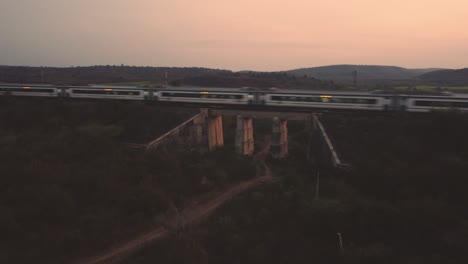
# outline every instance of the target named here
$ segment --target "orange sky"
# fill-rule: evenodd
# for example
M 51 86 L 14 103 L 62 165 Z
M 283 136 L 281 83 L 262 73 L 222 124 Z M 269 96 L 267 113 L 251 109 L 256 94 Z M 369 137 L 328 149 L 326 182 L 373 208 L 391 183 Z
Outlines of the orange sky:
M 468 0 L 386 0 L 331 0 L 323 1 L 307 0 L 148 0 L 0 0 L 0 65 L 35 65 L 60 66 L 106 64 L 146 65 L 151 66 L 196 66 L 237 70 L 280 70 L 334 64 L 365 64 L 394 65 L 406 67 L 442 67 L 455 68 L 468 67 Z

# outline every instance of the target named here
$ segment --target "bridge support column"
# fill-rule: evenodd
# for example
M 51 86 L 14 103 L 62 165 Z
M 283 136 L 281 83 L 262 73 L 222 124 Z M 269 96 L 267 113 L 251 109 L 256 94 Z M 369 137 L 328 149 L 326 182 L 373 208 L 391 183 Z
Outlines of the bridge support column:
M 209 117 L 208 128 L 208 142 L 209 150 L 212 150 L 218 147 L 220 147 L 224 146 L 223 132 L 222 115 L 218 115 L 216 116 Z
M 273 158 L 278 159 L 284 158 L 288 153 L 288 137 L 287 120 L 280 120 L 279 118 L 275 117 L 273 120 L 273 129 L 271 147 L 271 153 L 273 157 Z
M 254 151 L 254 147 L 253 126 L 253 122 L 252 118 L 245 118 L 239 115 L 237 117 L 236 140 L 235 139 L 236 152 L 242 155 L 252 155 Z
M 201 115 L 197 118 L 193 120 L 192 131 L 192 139 L 194 144 L 199 145 L 204 145 L 206 142 L 206 138 L 205 134 L 206 128 L 206 120 L 207 114 L 202 109 Z

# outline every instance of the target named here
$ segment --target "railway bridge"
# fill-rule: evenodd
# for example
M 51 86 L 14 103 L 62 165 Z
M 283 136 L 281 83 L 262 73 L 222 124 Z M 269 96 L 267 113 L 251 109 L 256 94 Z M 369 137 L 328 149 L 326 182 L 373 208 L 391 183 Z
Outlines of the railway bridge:
M 308 152 L 315 150 L 320 150 L 320 154 L 324 156 L 326 161 L 335 167 L 343 167 L 348 165 L 342 163 L 323 125 L 320 121 L 318 113 L 308 112 L 281 112 L 257 111 L 209 108 L 202 108 L 199 113 L 187 120 L 168 132 L 145 145 L 147 150 L 154 149 L 167 144 L 172 143 L 187 144 L 207 147 L 210 151 L 224 146 L 223 116 L 236 117 L 235 145 L 235 151 L 241 155 L 253 155 L 255 150 L 254 147 L 254 131 L 253 127 L 255 119 L 272 119 L 272 135 L 270 152 L 273 158 L 278 159 L 285 158 L 288 154 L 288 121 L 292 120 L 305 122 L 310 135 L 309 147 L 307 146 Z

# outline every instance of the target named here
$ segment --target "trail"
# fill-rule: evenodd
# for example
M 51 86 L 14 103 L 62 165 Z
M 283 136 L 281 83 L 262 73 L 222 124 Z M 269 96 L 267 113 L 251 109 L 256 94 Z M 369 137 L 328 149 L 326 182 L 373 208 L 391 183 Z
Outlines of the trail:
M 270 138 L 266 138 L 264 149 L 252 156 L 256 164 L 257 174 L 256 178 L 241 182 L 234 186 L 227 188 L 221 192 L 212 193 L 201 196 L 193 200 L 192 205 L 168 217 L 167 221 L 169 225 L 178 228 L 189 225 L 194 225 L 199 223 L 212 213 L 219 207 L 240 193 L 255 187 L 259 185 L 273 180 L 270 169 L 264 161 L 269 152 L 270 146 Z M 162 239 L 168 235 L 169 231 L 166 227 L 161 226 L 153 230 L 138 236 L 120 245 L 116 246 L 101 254 L 86 260 L 77 262 L 82 264 L 118 263 L 145 246 L 154 241 Z

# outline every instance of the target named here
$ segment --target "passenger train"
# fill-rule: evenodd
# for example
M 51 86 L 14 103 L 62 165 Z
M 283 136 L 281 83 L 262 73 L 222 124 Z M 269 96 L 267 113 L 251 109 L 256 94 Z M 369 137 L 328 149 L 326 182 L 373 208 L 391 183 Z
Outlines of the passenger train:
M 151 101 L 213 105 L 251 105 L 275 107 L 299 108 L 334 109 L 361 110 L 427 112 L 434 110 L 457 109 L 468 112 L 468 96 L 463 94 L 417 95 L 389 94 L 373 92 L 355 92 L 300 90 L 282 90 L 273 88 L 265 90 L 250 88 L 185 88 L 177 87 L 155 88 L 112 86 L 64 86 L 42 85 L 0 84 L 0 95 L 29 96 L 76 98 L 111 99 L 117 99 Z

